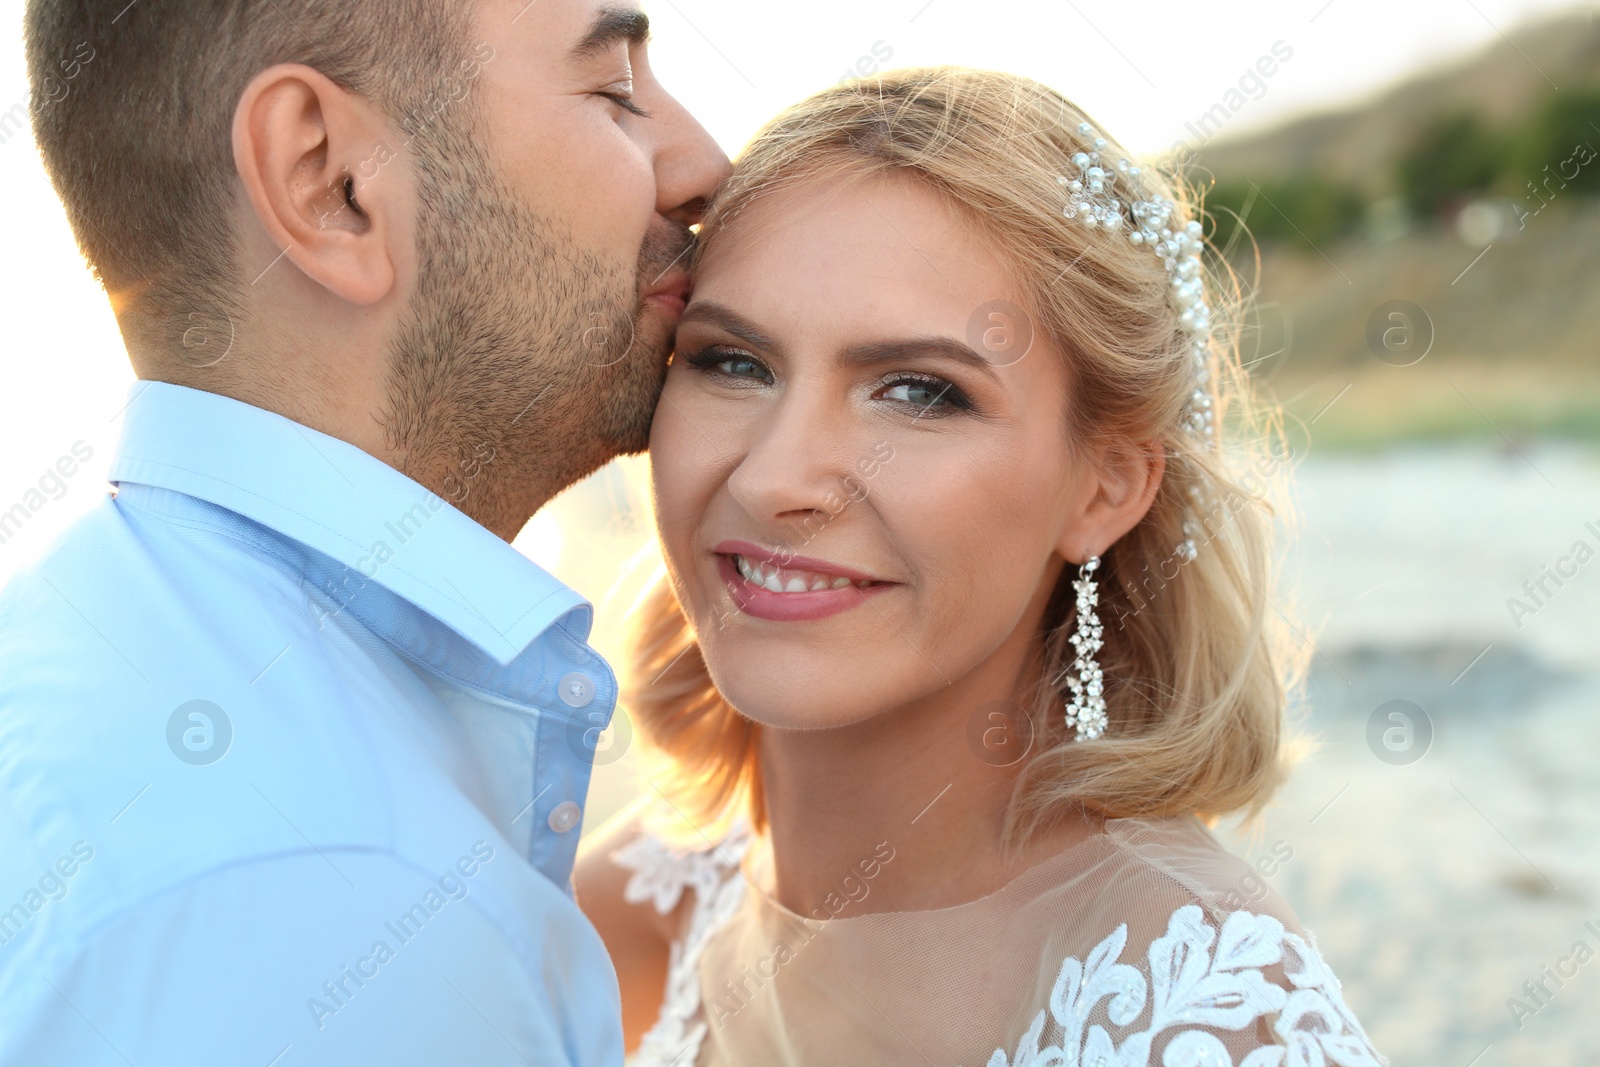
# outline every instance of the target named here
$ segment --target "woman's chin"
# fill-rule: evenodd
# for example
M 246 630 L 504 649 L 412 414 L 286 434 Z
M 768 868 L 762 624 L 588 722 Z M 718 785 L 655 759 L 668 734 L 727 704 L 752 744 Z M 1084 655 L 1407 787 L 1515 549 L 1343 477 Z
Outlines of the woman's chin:
M 787 677 L 781 672 L 763 672 L 760 676 L 725 678 L 722 673 L 713 670 L 713 679 L 724 698 L 742 716 L 764 727 L 779 730 L 819 730 L 846 727 L 871 719 L 885 710 L 886 705 L 869 700 L 863 701 L 858 690 L 852 693 L 847 687 L 832 685 L 820 688 L 808 681 Z

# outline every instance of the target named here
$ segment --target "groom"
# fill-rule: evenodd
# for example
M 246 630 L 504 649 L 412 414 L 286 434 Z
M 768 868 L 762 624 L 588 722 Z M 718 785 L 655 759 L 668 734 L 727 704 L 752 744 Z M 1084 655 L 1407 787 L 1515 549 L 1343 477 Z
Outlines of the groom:
M 110 476 L 117 489 L 0 593 L 0 1065 L 620 1064 L 617 982 L 599 940 L 568 890 L 596 737 L 615 707 L 614 675 L 587 643 L 591 607 L 507 544 L 542 503 L 616 455 L 642 449 L 686 287 L 692 226 L 728 161 L 647 67 L 647 19 L 628 0 L 29 0 L 25 25 L 36 138 L 81 247 L 109 293 L 136 374 Z

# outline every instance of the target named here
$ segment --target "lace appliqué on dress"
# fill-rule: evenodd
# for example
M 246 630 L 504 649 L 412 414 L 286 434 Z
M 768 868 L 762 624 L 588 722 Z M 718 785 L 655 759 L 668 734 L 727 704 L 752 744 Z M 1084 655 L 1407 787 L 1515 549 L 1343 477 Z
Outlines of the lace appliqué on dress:
M 687 1067 L 695 1062 L 708 1028 L 700 1013 L 702 1004 L 698 964 L 710 937 L 735 913 L 744 899 L 745 881 L 737 870 L 750 843 L 749 829 L 741 821 L 720 844 L 704 849 L 673 849 L 653 836 L 645 833 L 613 853 L 613 861 L 635 872 L 625 887 L 625 901 L 636 904 L 651 903 L 662 916 L 676 909 L 686 888 L 694 890 L 694 901 L 686 932 L 671 947 L 665 995 L 658 1020 L 643 1038 L 640 1048 L 627 1060 L 627 1067 Z
M 1271 1027 L 1281 1043 L 1249 1051 L 1237 1067 L 1382 1067 L 1389 1062 L 1376 1051 L 1342 997 L 1339 982 L 1312 942 L 1286 930 L 1278 919 L 1240 911 L 1228 915 L 1219 934 L 1197 905 L 1182 906 L 1170 916 L 1167 933 L 1148 946 L 1149 984 L 1138 967 L 1116 962 L 1127 944 L 1126 924 L 1099 943 L 1086 960 L 1065 959 L 1051 993 L 1047 1010 L 1040 1010 L 1009 1060 L 1003 1048 L 995 1050 L 986 1067 L 1131 1067 L 1148 1064 L 1152 1044 L 1157 1037 L 1174 1031 L 1161 1056 L 1162 1067 L 1235 1067 L 1231 1054 L 1212 1030 L 1238 1031 L 1275 1014 Z M 1133 1026 L 1149 1003 L 1150 1015 L 1143 1029 L 1125 1034 L 1119 1044 L 1100 1023 L 1088 1024 L 1102 1000 L 1110 998 L 1100 1016 L 1120 1030 Z M 1262 968 L 1280 964 L 1292 989 L 1267 980 Z M 1044 1046 L 1047 1025 L 1056 1042 Z

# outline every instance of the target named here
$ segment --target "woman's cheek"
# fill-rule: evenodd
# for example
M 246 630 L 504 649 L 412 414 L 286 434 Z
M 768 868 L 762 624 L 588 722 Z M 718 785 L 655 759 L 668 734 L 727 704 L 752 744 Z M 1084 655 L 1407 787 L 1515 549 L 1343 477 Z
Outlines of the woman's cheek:
M 921 456 L 911 447 L 900 447 L 894 461 L 881 473 L 873 490 L 875 503 L 899 550 L 919 572 L 917 583 L 935 602 L 924 605 L 929 620 L 943 620 L 939 628 L 1001 625 L 1033 595 L 1026 576 L 1037 573 L 1047 554 L 1039 551 L 1043 505 L 1028 479 L 1018 478 L 1018 465 L 999 461 L 989 448 L 963 455 L 946 450 Z
M 691 509 L 686 478 L 692 469 L 693 457 L 685 455 L 683 440 L 679 432 L 681 417 L 673 412 L 658 415 L 652 431 L 650 446 L 651 470 L 658 524 L 670 555 L 681 558 L 688 541 L 688 513 Z
M 697 569 L 699 558 L 696 549 L 716 487 L 720 462 L 713 443 L 696 430 L 696 414 L 686 398 L 663 404 L 652 431 L 650 451 L 658 523 L 668 556 L 682 568 L 686 606 L 691 608 L 714 591 L 698 588 L 704 578 Z

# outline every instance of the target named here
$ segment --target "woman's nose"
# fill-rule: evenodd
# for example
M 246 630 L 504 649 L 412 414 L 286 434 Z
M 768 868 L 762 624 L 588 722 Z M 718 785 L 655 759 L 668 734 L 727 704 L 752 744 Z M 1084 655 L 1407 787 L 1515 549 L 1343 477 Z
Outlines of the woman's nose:
M 744 455 L 730 476 L 729 491 L 743 509 L 760 522 L 772 524 L 774 537 L 805 536 L 819 528 L 818 523 L 832 520 L 855 495 L 852 484 L 856 461 L 854 446 L 859 436 L 852 417 L 836 402 L 831 403 L 803 388 L 791 387 L 768 414 L 757 422 Z

